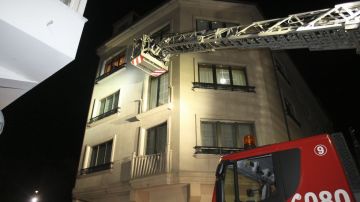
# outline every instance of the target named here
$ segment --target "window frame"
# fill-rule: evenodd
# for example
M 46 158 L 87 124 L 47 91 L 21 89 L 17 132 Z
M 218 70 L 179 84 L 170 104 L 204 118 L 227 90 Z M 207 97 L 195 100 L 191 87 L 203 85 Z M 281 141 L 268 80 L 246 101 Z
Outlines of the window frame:
M 87 163 L 88 167 L 86 168 L 81 169 L 80 174 L 83 175 L 92 173 L 100 171 L 107 170 L 112 168 L 113 149 L 114 139 L 109 140 L 96 145 L 91 146 L 91 149 L 89 153 L 89 158 Z M 101 146 L 105 146 L 103 161 L 102 163 L 98 163 L 100 150 Z M 93 159 L 95 150 L 96 151 L 95 158 L 96 159 Z M 86 155 L 86 154 L 87 153 L 83 154 Z
M 103 61 L 100 69 L 95 80 L 95 82 L 98 82 L 103 79 L 125 67 L 127 63 L 127 51 L 128 50 L 124 49 L 114 54 Z M 122 58 L 123 58 L 123 62 L 122 63 L 116 66 L 112 64 L 117 60 L 118 63 L 120 63 L 121 59 Z M 110 63 L 110 67 L 109 71 L 106 71 L 108 63 L 109 65 Z
M 198 88 L 213 89 L 218 90 L 216 89 L 225 90 L 230 90 L 235 91 L 239 90 L 249 92 L 255 92 L 255 87 L 253 86 L 249 86 L 249 84 L 246 66 L 240 66 L 230 65 L 218 64 L 202 63 L 198 63 L 197 67 L 197 75 L 198 73 L 197 80 L 199 82 L 193 82 L 193 88 Z M 217 70 L 219 69 L 223 69 L 228 71 L 230 82 L 229 84 L 221 84 L 221 83 L 217 81 Z M 234 78 L 233 73 L 236 69 L 242 72 L 244 76 L 245 81 L 245 85 L 234 85 Z M 203 68 L 210 68 L 212 73 L 212 83 L 210 82 L 202 82 L 201 79 L 201 69 Z M 200 67 L 202 66 L 208 66 L 206 67 Z
M 97 101 L 95 98 L 92 109 L 92 114 L 89 123 L 92 123 L 99 120 L 109 116 L 113 114 L 117 113 L 120 108 L 119 106 L 120 96 L 120 89 L 111 94 L 98 100 L 99 104 L 96 108 L 95 105 L 95 104 Z M 113 97 L 112 100 L 113 98 L 112 108 L 106 111 L 102 112 L 101 111 L 102 101 L 105 100 L 105 106 L 106 104 L 106 99 L 110 98 L 108 97 Z M 95 111 L 97 111 L 98 112 L 96 116 L 94 116 Z M 104 108 L 105 110 L 105 107 Z
M 145 147 L 144 152 L 145 155 L 153 155 L 161 153 L 165 153 L 167 148 L 166 149 L 168 142 L 168 125 L 167 121 L 160 124 L 154 126 L 150 128 L 146 129 Z M 158 128 L 163 127 L 165 126 L 166 128 L 165 140 L 164 151 L 157 151 L 162 148 L 158 148 L 158 144 L 157 146 L 159 136 L 161 136 L 162 135 L 158 133 Z M 154 151 L 152 151 L 148 153 L 148 139 L 150 134 L 150 130 L 154 130 Z
M 240 24 L 235 22 L 231 22 L 224 20 L 224 21 L 222 20 L 218 21 L 220 20 L 215 20 L 199 18 L 196 18 L 195 21 L 195 30 L 198 31 L 210 31 L 220 28 L 224 28 L 236 26 L 239 26 Z M 206 21 L 208 29 L 199 30 L 198 28 L 199 26 L 199 21 Z M 217 23 L 222 23 L 222 26 L 221 26 L 217 28 L 213 28 L 212 24 L 216 22 Z M 231 24 L 231 26 L 228 26 L 226 25 Z
M 170 78 L 169 79 L 170 74 L 167 72 L 157 77 L 153 77 L 151 76 L 149 80 L 148 99 L 148 109 L 150 110 L 163 105 L 169 103 L 170 99 L 169 96 L 170 92 L 169 88 Z M 161 78 L 167 76 L 167 79 L 164 79 L 167 84 L 167 95 L 166 102 L 162 104 L 158 103 L 160 102 L 160 93 L 161 89 L 160 87 L 162 83 L 161 82 Z M 151 105 L 152 99 L 151 100 L 152 96 L 152 82 L 153 80 L 157 80 L 156 83 L 157 87 L 156 89 L 156 93 L 155 106 L 152 107 Z
M 225 120 L 221 120 L 201 119 L 199 123 L 199 133 L 200 135 L 198 141 L 201 144 L 194 147 L 195 150 L 195 154 L 225 154 L 244 150 L 243 145 L 243 138 L 245 134 L 240 134 L 240 126 L 246 126 L 250 129 L 250 134 L 256 137 L 256 128 L 254 122 L 232 121 Z M 221 132 L 221 126 L 225 124 L 231 125 L 232 134 L 231 134 L 234 145 L 229 147 L 224 145 L 223 141 L 224 137 Z M 204 135 L 204 131 L 202 129 L 203 123 L 208 124 L 212 124 L 212 134 L 210 134 L 212 139 L 213 145 L 204 145 L 205 143 L 203 140 Z

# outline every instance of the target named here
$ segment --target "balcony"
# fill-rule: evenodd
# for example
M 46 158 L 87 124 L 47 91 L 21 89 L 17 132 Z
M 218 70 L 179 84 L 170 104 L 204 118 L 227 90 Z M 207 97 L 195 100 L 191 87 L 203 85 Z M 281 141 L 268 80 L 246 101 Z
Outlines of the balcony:
M 160 153 L 156 154 L 139 156 L 133 155 L 131 162 L 131 179 L 135 179 L 143 177 L 149 176 L 166 173 L 170 171 L 171 169 L 171 150 L 169 151 L 164 153 Z
M 120 107 L 116 107 L 118 108 L 115 108 L 99 115 L 90 119 L 89 124 L 90 124 L 104 118 L 117 113 L 120 111 Z
M 103 74 L 99 76 L 95 79 L 95 82 L 96 84 L 103 80 L 103 79 L 108 78 L 116 72 L 117 72 L 122 69 L 126 66 L 126 63 L 125 63 L 120 66 L 116 68 L 112 68 L 110 71 Z
M 255 92 L 255 87 L 253 86 L 247 86 L 231 85 L 221 84 L 207 83 L 197 82 L 193 82 L 193 89 L 197 88 L 204 89 L 208 89 L 225 90 L 238 91 L 251 92 Z
M 86 19 L 77 11 L 65 5 L 61 1 L 41 0 L 24 1 L 20 0 L 0 0 L 0 30 L 1 34 L 0 41 L 0 86 L 6 86 L 0 92 L 0 96 L 2 100 L 0 103 L 0 109 L 5 107 L 17 98 L 68 64 L 75 59 L 76 54 L 80 39 Z M 85 9 L 86 0 L 77 0 L 78 3 Z M 75 6 L 75 0 L 72 0 L 70 4 Z

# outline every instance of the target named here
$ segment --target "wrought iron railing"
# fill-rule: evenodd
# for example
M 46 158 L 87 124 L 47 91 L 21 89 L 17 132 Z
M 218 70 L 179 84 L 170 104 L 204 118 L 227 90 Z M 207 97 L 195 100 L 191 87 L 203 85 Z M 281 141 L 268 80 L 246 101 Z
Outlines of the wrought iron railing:
M 120 67 L 113 68 L 108 72 L 102 74 L 95 79 L 95 83 L 96 83 L 112 74 L 116 72 L 125 67 L 126 63 L 124 63 L 119 66 Z
M 170 167 L 170 156 L 169 152 L 164 152 L 166 153 L 161 153 L 149 155 L 137 156 L 134 155 L 132 159 L 131 166 L 131 179 L 154 175 L 164 173 L 169 171 Z
M 207 83 L 197 82 L 193 82 L 193 88 L 213 89 L 226 90 L 238 91 L 251 92 L 255 92 L 255 87 L 253 86 L 247 86 L 233 85 L 221 84 Z
M 89 123 L 91 124 L 92 123 L 99 120 L 111 115 L 116 113 L 120 111 L 120 107 L 116 107 L 118 108 L 115 108 L 99 115 L 90 119 Z
M 245 149 L 243 148 L 224 147 L 220 147 L 202 146 L 196 146 L 194 147 L 195 151 L 195 154 L 228 154 L 236 152 L 242 151 Z
M 113 163 L 112 162 L 108 162 L 110 163 L 107 163 L 91 167 L 82 169 L 81 168 L 80 175 L 84 175 L 100 171 L 105 170 L 112 168 Z

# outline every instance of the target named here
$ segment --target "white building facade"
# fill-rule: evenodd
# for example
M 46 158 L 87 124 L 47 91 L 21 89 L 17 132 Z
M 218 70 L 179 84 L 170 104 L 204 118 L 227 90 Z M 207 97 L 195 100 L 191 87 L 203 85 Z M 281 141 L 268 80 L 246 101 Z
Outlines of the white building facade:
M 152 77 L 130 64 L 133 39 L 149 33 L 156 41 L 170 33 L 178 33 L 251 23 L 262 18 L 255 6 L 248 4 L 206 0 L 172 0 L 109 40 L 105 45 L 99 48 L 98 53 L 101 59 L 92 97 L 76 183 L 73 193 L 74 201 L 108 202 L 113 201 L 211 201 L 215 177 L 215 170 L 221 155 L 243 149 L 243 136 L 250 134 L 256 136 L 256 145 L 263 145 L 295 139 L 331 130 L 331 124 L 323 112 L 287 55 L 281 52 L 272 52 L 266 49 L 240 50 L 236 49 L 220 50 L 204 53 L 188 53 L 172 56 L 168 72 L 158 77 Z
M 14 0 L 0 0 L 0 31 L 1 35 L 0 40 L 0 110 L 10 104 L 16 99 L 68 64 L 75 59 L 80 40 L 86 20 L 83 15 L 86 6 L 87 0 L 34 0 L 30 1 Z

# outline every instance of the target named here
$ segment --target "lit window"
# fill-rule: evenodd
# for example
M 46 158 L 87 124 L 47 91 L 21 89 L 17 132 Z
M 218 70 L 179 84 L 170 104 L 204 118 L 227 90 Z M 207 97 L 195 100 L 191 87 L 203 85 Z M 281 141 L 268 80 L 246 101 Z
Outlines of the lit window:
M 100 70 L 96 79 L 97 81 L 102 79 L 115 72 L 118 70 L 123 69 L 121 68 L 125 67 L 126 62 L 126 58 L 125 51 L 122 51 L 122 52 L 107 60 L 106 61 L 104 65 Z
M 160 106 L 164 104 L 168 103 L 169 98 L 168 95 L 169 94 L 168 85 L 169 81 L 168 80 L 168 73 L 166 73 L 158 77 L 151 77 L 150 84 L 150 88 L 149 105 L 149 109 L 156 108 L 154 107 Z
M 254 135 L 254 125 L 250 123 L 227 122 L 211 121 L 201 121 L 201 146 L 210 147 L 218 147 L 239 148 L 243 148 L 244 145 L 243 140 L 244 135 Z
M 165 123 L 154 127 L 147 130 L 146 145 L 146 155 L 156 154 L 160 153 L 164 153 L 166 149 L 167 139 L 167 123 Z
M 247 81 L 246 71 L 244 67 L 240 67 L 221 65 L 199 64 L 198 68 L 199 72 L 199 82 L 194 82 L 194 88 L 203 88 L 224 89 L 237 90 L 254 91 L 254 87 L 248 86 Z

